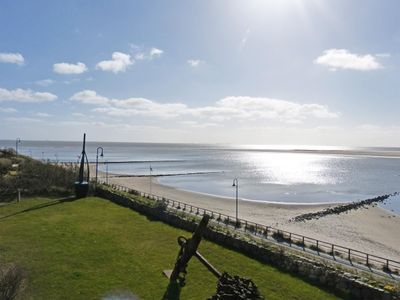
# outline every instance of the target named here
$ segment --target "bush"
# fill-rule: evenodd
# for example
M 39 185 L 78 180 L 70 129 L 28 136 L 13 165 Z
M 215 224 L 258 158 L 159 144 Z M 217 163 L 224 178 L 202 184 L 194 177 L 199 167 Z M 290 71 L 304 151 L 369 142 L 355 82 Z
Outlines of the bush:
M 8 300 L 15 299 L 22 291 L 24 287 L 25 275 L 24 271 L 19 267 L 15 265 L 8 266 L 4 266 L 0 267 L 0 299 Z
M 17 157 L 13 153 L 6 150 L 0 150 L 0 190 L 7 194 L 16 193 L 17 189 L 21 189 L 24 195 L 63 195 L 72 193 L 74 190 L 74 183 L 76 179 L 76 172 L 70 168 L 66 168 L 48 163 L 44 163 L 21 155 Z M 18 164 L 18 168 L 10 173 L 13 162 Z M 4 197 L 0 195 L 2 201 L 6 198 Z
M 8 173 L 12 166 L 12 161 L 8 158 L 0 158 L 0 176 L 2 176 Z

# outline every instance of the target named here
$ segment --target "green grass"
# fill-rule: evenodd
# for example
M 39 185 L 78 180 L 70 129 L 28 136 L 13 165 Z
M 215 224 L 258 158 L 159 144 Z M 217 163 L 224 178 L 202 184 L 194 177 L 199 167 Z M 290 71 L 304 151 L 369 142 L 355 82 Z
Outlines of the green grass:
M 93 197 L 69 202 L 62 202 L 46 199 L 32 199 L 0 206 L 0 263 L 15 262 L 24 268 L 28 274 L 27 283 L 23 299 L 99 299 L 112 292 L 130 292 L 144 299 L 161 299 L 168 288 L 168 280 L 162 274 L 163 269 L 172 269 L 179 249 L 176 238 L 180 235 L 190 237 L 191 233 L 176 229 L 161 222 L 150 220 L 144 216 L 103 199 Z M 252 278 L 267 299 L 338 299 L 337 297 L 298 278 L 207 241 L 201 241 L 200 252 L 220 270 Z M 179 299 L 205 299 L 213 294 L 216 288 L 216 279 L 194 257 L 189 264 L 186 284 L 181 290 Z

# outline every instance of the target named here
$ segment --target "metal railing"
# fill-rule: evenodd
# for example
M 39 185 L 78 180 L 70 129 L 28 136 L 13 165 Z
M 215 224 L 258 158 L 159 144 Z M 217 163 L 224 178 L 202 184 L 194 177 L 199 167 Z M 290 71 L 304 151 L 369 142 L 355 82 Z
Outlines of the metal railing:
M 177 211 L 181 211 L 187 214 L 201 216 L 207 213 L 211 218 L 211 222 L 221 225 L 228 226 L 232 229 L 247 233 L 255 237 L 270 240 L 311 253 L 329 256 L 336 260 L 340 259 L 348 261 L 352 264 L 360 264 L 372 269 L 381 270 L 388 274 L 400 276 L 400 262 L 398 261 L 343 246 L 284 230 L 250 221 L 243 219 L 239 219 L 236 223 L 236 218 L 225 214 L 193 205 L 140 191 L 116 184 L 108 184 L 106 185 L 120 191 L 133 194 L 153 200 L 162 202 L 166 204 L 167 208 Z

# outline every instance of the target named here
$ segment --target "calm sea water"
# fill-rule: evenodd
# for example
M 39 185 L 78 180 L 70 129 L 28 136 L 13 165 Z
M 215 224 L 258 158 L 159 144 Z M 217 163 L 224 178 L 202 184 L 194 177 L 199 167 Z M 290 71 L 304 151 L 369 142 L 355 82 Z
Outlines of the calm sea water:
M 239 179 L 239 198 L 250 200 L 297 203 L 346 202 L 365 199 L 384 194 L 400 191 L 400 158 L 354 155 L 342 155 L 307 153 L 295 153 L 287 151 L 296 147 L 268 146 L 229 146 L 186 144 L 109 143 L 88 142 L 87 153 L 90 161 L 95 161 L 97 146 L 104 147 L 104 156 L 99 162 L 134 161 L 128 163 L 108 164 L 108 170 L 113 173 L 143 175 L 149 175 L 151 166 L 153 175 L 175 175 L 158 177 L 159 182 L 182 189 L 203 193 L 231 197 L 235 197 L 235 188 L 231 186 L 234 178 Z M 19 146 L 19 152 L 39 159 L 55 161 L 76 161 L 81 151 L 81 142 L 23 141 Z M 391 198 L 385 208 L 400 213 L 400 197 Z M 400 148 L 366 148 L 362 149 L 341 149 L 345 150 L 362 150 L 383 152 L 392 151 L 400 151 Z M 0 141 L 0 148 L 9 147 L 15 148 L 15 141 Z M 303 149 L 324 150 L 333 148 L 310 148 Z M 105 171 L 105 164 L 100 164 L 100 169 Z

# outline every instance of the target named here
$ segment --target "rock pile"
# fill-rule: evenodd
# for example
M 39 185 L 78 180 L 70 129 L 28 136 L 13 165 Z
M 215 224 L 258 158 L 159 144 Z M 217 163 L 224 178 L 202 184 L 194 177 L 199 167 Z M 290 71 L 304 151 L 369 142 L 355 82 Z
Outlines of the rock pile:
M 396 192 L 392 194 L 381 195 L 377 197 L 357 202 L 354 202 L 347 204 L 340 205 L 322 210 L 317 212 L 303 214 L 295 217 L 290 220 L 296 222 L 317 219 L 328 215 L 335 214 L 337 215 L 351 210 L 360 208 L 376 203 L 382 202 L 388 199 L 389 197 L 398 195 L 400 193 Z
M 219 279 L 217 286 L 217 290 L 216 294 L 212 296 L 209 300 L 241 300 L 239 299 L 248 300 L 262 300 L 264 299 L 260 294 L 257 287 L 251 279 L 242 278 L 238 276 L 232 276 L 225 272 Z

